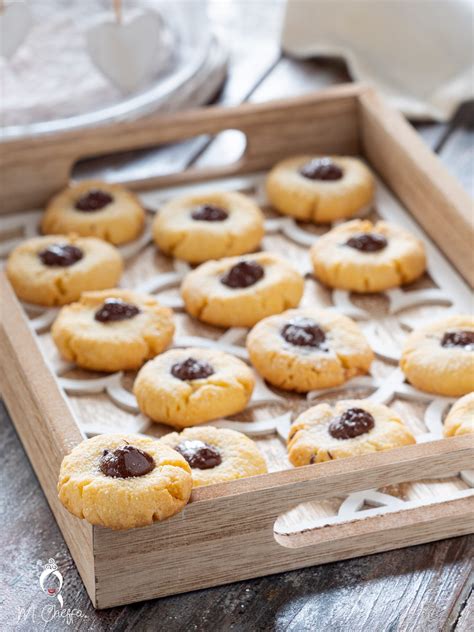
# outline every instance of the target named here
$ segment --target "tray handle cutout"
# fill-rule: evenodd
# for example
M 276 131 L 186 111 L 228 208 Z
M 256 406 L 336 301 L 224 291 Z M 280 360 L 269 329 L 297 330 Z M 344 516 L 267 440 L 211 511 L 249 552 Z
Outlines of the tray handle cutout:
M 203 134 L 170 144 L 129 151 L 104 154 L 99 157 L 82 157 L 72 166 L 71 180 L 98 179 L 126 184 L 132 188 L 137 188 L 137 183 L 156 182 L 160 178 L 168 178 L 192 171 L 197 175 L 203 169 L 221 171 L 223 175 L 238 168 L 247 149 L 247 136 L 238 129 L 228 129 L 215 134 Z
M 396 524 L 399 515 L 423 517 L 425 513 L 440 516 L 445 515 L 440 506 L 450 502 L 442 489 L 433 502 L 421 491 L 407 500 L 414 500 L 413 504 L 395 498 L 377 490 L 410 481 L 451 478 L 454 472 L 466 473 L 472 467 L 474 452 L 472 437 L 460 436 L 371 454 L 362 457 L 341 459 L 304 467 L 196 489 L 193 493 L 192 501 L 184 511 L 190 523 L 199 524 L 199 520 L 209 521 L 209 516 L 214 516 L 209 527 L 223 538 L 227 530 L 229 537 L 234 533 L 236 524 L 244 525 L 255 534 L 259 533 L 271 549 L 276 543 L 291 548 L 308 545 L 314 536 L 316 542 L 331 528 L 331 533 L 344 533 L 348 524 L 368 525 L 382 521 L 388 524 Z M 454 506 L 468 504 L 474 519 L 472 478 L 464 476 L 462 487 L 453 501 Z M 315 501 L 322 505 L 319 522 L 314 530 L 315 510 L 304 512 L 304 506 Z M 303 512 L 297 521 L 288 520 L 288 513 L 303 505 Z M 259 515 L 258 523 L 249 524 L 248 517 Z M 340 512 L 339 519 L 328 519 L 327 515 Z M 377 506 L 375 511 L 364 509 L 368 505 Z M 230 523 L 226 518 L 229 514 L 233 517 Z M 315 533 L 310 537 L 301 533 Z
M 460 505 L 470 509 L 462 522 L 462 528 L 467 527 L 470 531 L 474 530 L 474 515 L 472 511 L 473 506 L 474 490 L 470 488 L 436 497 L 405 501 L 393 496 L 372 490 L 352 494 L 343 501 L 336 515 L 311 518 L 304 518 L 305 505 L 300 505 L 284 515 L 278 517 L 274 524 L 274 537 L 276 542 L 286 548 L 295 549 L 328 542 L 342 541 L 348 537 L 358 537 L 372 532 L 375 536 L 380 530 L 395 529 L 401 526 L 418 524 L 420 520 L 430 522 L 445 514 L 446 510 L 456 512 L 453 501 L 461 501 Z M 287 524 L 292 515 L 296 518 L 296 512 L 299 512 L 298 528 L 293 528 Z

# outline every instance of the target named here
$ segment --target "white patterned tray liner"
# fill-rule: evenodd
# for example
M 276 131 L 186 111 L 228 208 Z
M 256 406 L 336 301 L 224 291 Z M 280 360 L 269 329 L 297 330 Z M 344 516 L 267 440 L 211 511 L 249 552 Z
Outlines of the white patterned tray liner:
M 388 314 L 396 316 L 396 324 L 406 330 L 412 329 L 409 319 L 404 318 L 403 312 L 411 308 L 429 304 L 446 306 L 446 313 L 470 313 L 472 306 L 472 293 L 458 274 L 381 181 L 377 179 L 375 206 L 378 216 L 404 227 L 423 240 L 427 250 L 429 275 L 437 287 L 405 292 L 401 289 L 392 289 L 383 293 L 388 302 Z M 337 388 L 308 392 L 307 402 L 335 393 L 343 396 L 348 389 L 360 388 L 372 391 L 368 399 L 388 405 L 395 397 L 427 404 L 424 415 L 425 432 L 416 436 L 417 443 L 441 439 L 444 415 L 455 400 L 424 393 L 407 384 L 400 369 L 395 368 L 387 378 L 377 378 L 371 375 L 356 378 Z M 474 469 L 458 473 L 468 488 L 427 499 L 405 501 L 396 496 L 372 489 L 353 493 L 343 500 L 335 516 L 298 520 L 298 531 L 366 518 L 394 511 L 471 496 L 474 492 Z M 91 379 L 71 379 L 63 376 L 75 366 L 55 356 L 47 359 L 64 392 L 72 395 L 105 393 L 116 406 L 135 415 L 127 426 L 127 432 L 145 433 L 153 423 L 140 413 L 134 395 L 122 386 L 122 372 Z M 196 193 L 220 190 L 253 191 L 256 202 L 264 207 L 267 203 L 264 187 L 265 173 L 248 176 L 223 179 L 159 190 L 142 192 L 139 196 L 145 208 L 156 209 L 170 198 L 191 192 Z M 332 308 L 358 321 L 377 356 L 390 363 L 399 364 L 399 349 L 380 339 L 377 324 L 372 321 L 370 313 L 353 304 L 350 291 L 332 290 Z M 248 354 L 243 344 L 248 330 L 244 328 L 231 328 L 215 340 L 198 336 L 183 335 L 175 337 L 172 347 L 196 347 L 216 348 L 234 355 L 248 362 Z M 212 422 L 214 426 L 238 430 L 253 438 L 274 433 L 286 442 L 293 413 L 286 413 L 263 420 L 247 422 L 222 419 Z M 0 241 L 0 257 L 5 258 L 11 250 L 24 239 L 38 235 L 41 209 L 2 218 L 2 232 L 16 232 L 22 235 Z M 319 236 L 306 230 L 290 217 L 279 217 L 265 220 L 266 234 L 280 233 L 297 244 L 310 247 Z M 173 260 L 173 271 L 158 274 L 135 286 L 136 291 L 157 294 L 169 288 L 178 287 L 190 267 L 183 261 Z M 41 332 L 49 329 L 59 310 L 25 304 L 33 331 Z M 277 402 L 284 404 L 285 398 L 269 389 L 261 378 L 256 374 L 256 385 L 249 407 Z M 125 260 L 137 256 L 151 241 L 151 210 L 141 238 L 119 248 Z M 98 422 L 79 420 L 70 407 L 84 438 L 111 431 Z M 181 299 L 162 296 L 159 301 L 178 312 L 185 308 Z M 313 278 L 309 262 L 303 262 L 299 270 L 308 279 Z M 279 528 L 277 519 L 275 530 L 285 536 L 285 528 Z M 371 209 L 367 208 L 360 211 L 359 216 L 367 214 Z

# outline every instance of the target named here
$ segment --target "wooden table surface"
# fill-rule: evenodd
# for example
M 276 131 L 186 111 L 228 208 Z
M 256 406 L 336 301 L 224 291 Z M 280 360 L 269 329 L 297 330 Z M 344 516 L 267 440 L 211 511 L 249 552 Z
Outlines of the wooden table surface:
M 2 530 L 0 616 L 0 630 L 85 630 L 92 632 L 103 630 L 223 631 L 316 630 L 344 631 L 349 630 L 431 632 L 446 630 L 466 631 L 474 626 L 474 598 L 472 590 L 472 556 L 474 537 L 463 537 L 362 558 L 287 573 L 105 611 L 94 611 L 78 574 L 5 408 L 0 405 L 0 441 L 3 461 L 0 475 Z M 210 18 L 230 49 L 229 78 L 215 101 L 227 105 L 246 101 L 255 102 L 304 93 L 349 80 L 345 64 L 334 61 L 296 61 L 281 55 L 278 44 L 282 13 L 281 0 L 227 2 L 214 0 L 210 4 Z M 124 172 L 142 175 L 162 169 L 180 169 L 230 157 L 236 146 L 231 139 L 210 140 L 200 138 L 170 148 L 121 156 L 111 161 L 92 161 L 81 167 L 81 173 L 91 173 L 119 179 Z M 416 124 L 426 142 L 474 196 L 474 103 L 463 105 L 449 124 Z M 36 620 L 18 621 L 19 608 L 42 607 L 44 599 L 38 584 L 38 568 L 51 557 L 55 559 L 64 578 L 65 607 L 80 609 L 83 617 L 74 616 L 72 622 L 64 620 L 42 621 L 37 608 Z

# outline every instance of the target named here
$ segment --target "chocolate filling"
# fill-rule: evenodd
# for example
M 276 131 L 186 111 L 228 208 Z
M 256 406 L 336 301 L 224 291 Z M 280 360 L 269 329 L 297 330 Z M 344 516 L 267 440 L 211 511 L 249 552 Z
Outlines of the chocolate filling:
M 172 375 L 178 379 L 185 381 L 199 379 L 204 379 L 214 374 L 214 369 L 207 361 L 199 360 L 191 357 L 182 362 L 174 364 L 171 368 Z
M 44 265 L 53 267 L 54 266 L 67 267 L 74 264 L 83 258 L 84 254 L 82 250 L 75 246 L 67 244 L 53 244 L 38 253 L 38 256 Z
M 474 331 L 466 330 L 455 330 L 457 331 L 445 332 L 441 341 L 441 346 L 446 348 L 459 347 L 463 348 L 469 351 L 474 351 Z
M 341 415 L 332 420 L 328 429 L 330 435 L 334 438 L 342 440 L 353 438 L 368 432 L 375 426 L 375 421 L 372 415 L 368 412 L 360 408 L 350 408 Z
M 107 298 L 104 302 L 101 308 L 94 315 L 95 320 L 103 323 L 115 321 L 120 321 L 132 318 L 140 313 L 140 309 L 135 305 L 126 303 L 120 299 L 114 298 Z
M 322 328 L 314 321 L 308 318 L 294 318 L 287 323 L 281 330 L 281 334 L 284 339 L 291 344 L 297 346 L 304 346 L 318 348 L 325 350 L 327 350 L 324 344 L 326 340 L 326 335 Z
M 155 462 L 151 455 L 131 445 L 126 445 L 113 450 L 105 449 L 99 461 L 99 468 L 104 475 L 115 478 L 125 478 L 142 476 L 147 474 L 153 470 L 155 466 Z
M 221 283 L 233 289 L 242 288 L 246 288 L 256 284 L 259 280 L 263 278 L 265 273 L 263 268 L 259 263 L 249 260 L 251 261 L 242 261 L 231 267 L 220 279 Z
M 304 165 L 299 169 L 299 173 L 304 177 L 313 180 L 333 181 L 341 179 L 343 176 L 343 170 L 329 158 L 318 158 L 312 160 Z
M 113 198 L 110 194 L 98 189 L 92 189 L 78 199 L 75 205 L 75 209 L 85 212 L 94 212 L 103 208 L 112 202 L 113 202 Z
M 175 447 L 174 449 L 181 454 L 192 468 L 204 470 L 207 469 L 211 469 L 221 464 L 222 460 L 220 453 L 217 448 L 199 440 L 185 440 Z
M 345 243 L 345 245 L 362 252 L 376 252 L 382 250 L 387 247 L 388 243 L 387 239 L 383 235 L 376 233 L 358 233 L 349 238 Z
M 218 206 L 211 204 L 205 204 L 195 208 L 191 214 L 192 219 L 198 221 L 216 222 L 220 222 L 226 220 L 229 216 L 228 212 L 224 209 Z

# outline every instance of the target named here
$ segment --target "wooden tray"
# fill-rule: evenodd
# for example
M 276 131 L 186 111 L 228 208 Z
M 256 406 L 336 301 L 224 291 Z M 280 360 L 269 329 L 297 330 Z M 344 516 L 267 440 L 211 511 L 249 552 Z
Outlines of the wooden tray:
M 354 306 L 347 293 L 332 293 L 308 279 L 304 301 L 319 305 L 332 305 L 363 320 L 369 329 L 379 355 L 373 371 L 376 397 L 385 402 L 393 389 L 403 400 L 394 402 L 420 441 L 415 445 L 392 451 L 291 469 L 285 458 L 285 449 L 272 422 L 281 416 L 274 406 L 296 411 L 309 403 L 294 395 L 257 409 L 255 422 L 249 412 L 245 429 L 255 435 L 271 469 L 270 474 L 195 490 L 186 509 L 170 520 L 142 529 L 118 532 L 92 526 L 71 516 L 57 500 L 56 485 L 61 459 L 87 434 L 130 429 L 160 435 L 164 430 L 133 414 L 133 398 L 126 392 L 133 376 L 126 376 L 106 392 L 93 381 L 87 384 L 84 372 L 61 373 L 68 367 L 53 366 L 49 336 L 43 333 L 55 312 L 48 310 L 29 320 L 3 275 L 1 280 L 2 326 L 0 330 L 2 395 L 95 607 L 103 608 L 468 533 L 473 530 L 472 472 L 474 448 L 471 436 L 434 440 L 438 434 L 429 424 L 450 405 L 450 400 L 418 394 L 397 377 L 393 352 L 403 335 L 397 315 L 385 313 L 401 311 L 416 322 L 435 313 L 432 303 L 451 302 L 456 310 L 468 309 L 473 278 L 469 198 L 399 115 L 388 109 L 372 91 L 360 86 L 345 86 L 298 99 L 227 109 L 212 108 L 146 121 L 130 122 L 45 138 L 38 142 L 4 142 L 0 158 L 2 212 L 27 210 L 42 205 L 48 197 L 66 184 L 73 164 L 81 157 L 159 144 L 239 128 L 247 137 L 246 153 L 237 164 L 211 170 L 196 170 L 132 184 L 147 206 L 158 205 L 163 199 L 197 186 L 239 189 L 253 195 L 263 204 L 259 171 L 266 170 L 282 157 L 299 153 L 338 153 L 364 156 L 379 178 L 375 214 L 385 216 L 423 234 L 428 249 L 430 274 L 407 292 L 389 292 L 383 297 L 360 298 Z M 183 269 L 155 252 L 145 240 L 125 247 L 129 259 L 122 285 L 162 290 L 178 281 Z M 281 250 L 305 270 L 305 243 L 324 230 L 280 220 L 270 211 L 265 248 Z M 194 322 L 178 313 L 178 338 L 191 335 L 217 340 L 224 332 Z M 4 251 L 17 241 L 15 230 L 25 224 L 28 235 L 38 218 L 36 212 L 6 216 L 1 223 L 10 231 Z M 174 289 L 159 294 L 165 302 L 180 307 Z M 237 331 L 222 339 L 239 353 Z M 365 396 L 371 385 L 367 381 L 349 387 Z M 342 393 L 315 393 L 313 397 L 330 399 Z M 75 377 L 86 383 L 81 395 Z M 261 400 L 269 394 L 261 388 Z M 428 288 L 429 294 L 415 294 Z M 426 299 L 430 308 L 420 306 Z

